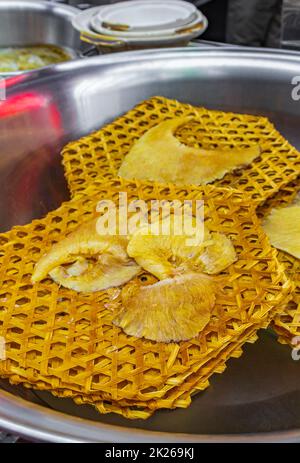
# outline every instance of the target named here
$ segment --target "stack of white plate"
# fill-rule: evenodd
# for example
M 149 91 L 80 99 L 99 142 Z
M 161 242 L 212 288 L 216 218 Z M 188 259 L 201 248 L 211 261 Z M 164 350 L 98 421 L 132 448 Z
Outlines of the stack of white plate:
M 207 27 L 208 23 L 206 18 L 193 4 L 180 0 L 139 0 L 132 0 L 88 9 L 77 15 L 73 20 L 73 26 L 80 31 L 82 40 L 94 44 L 103 49 L 113 50 L 162 47 L 178 46 L 187 45 L 190 40 L 202 34 Z

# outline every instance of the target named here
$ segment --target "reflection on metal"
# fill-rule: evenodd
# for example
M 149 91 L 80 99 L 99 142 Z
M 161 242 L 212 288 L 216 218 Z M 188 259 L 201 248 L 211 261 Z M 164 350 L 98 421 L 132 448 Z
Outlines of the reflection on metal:
M 0 75 L 0 102 L 4 101 L 6 98 L 6 86 L 4 77 L 1 77 Z
M 58 186 L 60 176 L 57 172 L 57 167 L 53 165 L 53 151 L 56 147 L 57 142 L 62 138 L 63 133 L 61 117 L 54 101 L 45 94 L 33 90 L 21 92 L 15 95 L 7 95 L 7 99 L 0 104 L 1 147 L 2 155 L 0 161 L 0 176 L 5 179 L 5 185 L 1 195 L 10 198 L 10 209 L 2 208 L 0 214 L 2 220 L 6 214 L 7 228 L 13 225 L 18 215 L 18 223 L 25 223 L 28 219 L 25 212 L 29 206 L 32 211 L 37 210 L 44 215 L 54 198 L 59 202 L 66 198 L 61 196 L 60 188 L 50 187 L 49 194 L 45 198 L 41 191 L 41 183 L 49 186 L 49 175 L 57 176 Z M 31 128 L 27 125 L 30 119 L 32 124 Z M 14 133 L 14 138 L 10 134 L 12 129 Z M 49 197 L 52 198 L 49 205 Z

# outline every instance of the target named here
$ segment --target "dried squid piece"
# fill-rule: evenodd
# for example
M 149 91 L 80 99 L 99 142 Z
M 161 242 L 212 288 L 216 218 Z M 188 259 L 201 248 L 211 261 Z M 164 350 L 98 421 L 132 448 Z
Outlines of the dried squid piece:
M 98 234 L 96 225 L 97 218 L 86 223 L 79 227 L 65 238 L 54 245 L 48 253 L 39 260 L 35 267 L 32 277 L 32 282 L 38 282 L 44 278 L 49 274 L 54 281 L 63 286 L 77 291 L 88 292 L 98 291 L 106 289 L 110 287 L 122 285 L 127 282 L 139 272 L 140 268 L 128 255 L 126 251 L 128 240 L 126 236 L 120 236 L 102 235 Z
M 124 330 L 126 334 L 140 338 L 143 337 L 152 341 L 168 343 L 188 340 L 198 335 L 205 327 L 210 320 L 212 311 L 216 300 L 215 294 L 218 288 L 215 278 L 204 274 L 190 273 L 166 279 L 147 286 L 142 286 L 135 281 L 129 283 L 122 289 L 121 298 L 121 308 L 115 309 L 117 313 L 114 317 L 113 323 Z
M 126 179 L 142 179 L 166 183 L 170 182 L 180 185 L 188 184 L 203 185 L 214 181 L 214 180 L 223 178 L 226 173 L 232 171 L 237 168 L 248 165 L 262 153 L 258 144 L 246 149 L 209 150 L 190 147 L 181 143 L 174 135 L 176 129 L 191 121 L 192 117 L 180 117 L 164 121 L 150 129 L 135 143 L 125 158 L 119 170 L 118 175 Z
M 280 250 L 284 251 L 297 258 L 300 259 L 300 205 L 298 201 L 296 204 L 285 208 L 273 209 L 270 214 L 263 223 L 263 228 L 273 246 Z
M 203 234 L 199 235 L 191 229 L 189 235 L 175 235 L 172 226 L 174 223 L 174 217 L 171 213 L 170 218 L 164 218 L 159 221 L 161 229 L 164 229 L 164 220 L 169 220 L 171 224 L 170 235 L 158 235 L 154 233 L 151 228 L 144 225 L 139 226 L 131 236 L 127 248 L 128 255 L 133 258 L 143 268 L 161 280 L 191 271 L 196 272 L 202 272 L 210 274 L 216 274 L 224 270 L 238 259 L 232 241 L 224 235 L 216 232 L 210 233 L 203 223 L 204 230 Z

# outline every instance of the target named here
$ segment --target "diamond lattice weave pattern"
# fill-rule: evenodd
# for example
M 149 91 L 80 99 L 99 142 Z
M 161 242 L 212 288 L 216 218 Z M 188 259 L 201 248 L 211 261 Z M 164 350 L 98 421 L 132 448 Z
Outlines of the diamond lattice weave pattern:
M 284 309 L 282 314 L 277 315 L 272 323 L 272 324 L 279 337 L 279 341 L 285 344 L 290 344 L 292 347 L 300 341 L 293 338 L 300 336 L 300 260 L 284 251 L 278 250 L 278 259 L 284 266 L 286 270 L 286 273 L 295 284 L 295 288 L 293 292 L 293 298 Z M 300 176 L 297 179 L 289 184 L 275 195 L 267 200 L 257 211 L 259 217 L 264 218 L 270 213 L 273 208 L 287 207 L 292 204 L 294 200 L 298 197 L 300 190 Z
M 197 107 L 160 97 L 154 97 L 138 105 L 127 113 L 98 131 L 68 144 L 62 151 L 64 168 L 71 194 L 84 193 L 91 186 L 98 187 L 102 183 L 118 176 L 119 167 L 135 141 L 141 137 L 147 130 L 168 118 L 183 116 L 192 116 L 194 120 L 177 130 L 176 135 L 181 142 L 194 147 L 202 147 L 206 149 L 213 149 L 218 148 L 226 150 L 233 148 L 241 149 L 259 144 L 262 152 L 260 157 L 253 161 L 249 166 L 231 173 L 227 173 L 223 179 L 213 182 L 217 186 L 230 186 L 246 192 L 258 205 L 298 176 L 300 165 L 300 155 L 276 129 L 272 123 L 265 117 L 210 110 L 201 107 Z
M 270 245 L 255 214 L 255 206 L 243 193 L 232 189 L 211 187 L 178 188 L 171 186 L 114 180 L 73 199 L 41 219 L 24 226 L 18 226 L 0 236 L 1 291 L 0 296 L 0 335 L 6 339 L 6 359 L 0 362 L 0 374 L 14 382 L 41 389 L 47 389 L 57 395 L 73 397 L 76 401 L 94 403 L 100 411 L 115 411 L 131 418 L 145 418 L 156 409 L 164 407 L 188 406 L 191 393 L 206 387 L 209 376 L 216 371 L 222 371 L 228 357 L 240 355 L 240 347 L 247 341 L 254 341 L 257 329 L 266 326 L 289 297 L 291 285 L 276 257 L 276 252 Z M 218 294 L 211 321 L 198 336 L 187 342 L 164 344 L 128 336 L 111 323 L 113 315 L 106 305 L 110 298 L 110 290 L 93 293 L 79 293 L 60 287 L 49 278 L 33 285 L 30 278 L 35 264 L 52 245 L 83 222 L 94 216 L 97 202 L 103 198 L 117 200 L 120 191 L 128 191 L 128 199 L 204 199 L 207 227 L 212 231 L 219 231 L 231 238 L 239 259 L 223 273 L 227 280 L 223 293 Z
M 192 395 L 209 387 L 209 378 L 215 373 L 221 373 L 225 371 L 227 361 L 231 358 L 239 358 L 242 354 L 242 348 L 245 343 L 254 343 L 257 339 L 256 331 L 263 326 L 252 326 L 233 342 L 233 340 L 226 345 L 228 346 L 213 353 L 214 357 L 209 360 L 208 357 L 192 374 L 191 372 L 184 382 L 180 383 L 177 378 L 172 378 L 172 389 L 161 398 L 153 398 L 146 401 L 132 400 L 125 400 L 113 401 L 104 394 L 82 394 L 66 388 L 56 389 L 52 390 L 53 395 L 63 398 L 72 398 L 77 404 L 87 404 L 92 405 L 98 409 L 100 413 L 107 413 L 114 412 L 128 418 L 134 419 L 138 418 L 145 419 L 152 415 L 154 411 L 163 408 L 171 409 L 176 408 L 187 408 L 191 403 Z M 42 389 L 49 389 L 49 386 L 38 386 Z M 32 387 L 32 385 L 25 383 L 26 387 Z M 265 327 L 270 322 L 266 322 Z M 179 386 L 174 386 L 177 382 Z
M 117 402 L 113 403 L 105 403 L 94 396 L 92 400 L 90 396 L 72 396 L 76 403 L 81 404 L 89 404 L 93 403 L 102 413 L 114 412 L 132 418 L 136 418 L 138 413 L 139 418 L 147 418 L 156 410 L 162 408 L 172 409 L 175 408 L 187 408 L 191 403 L 192 396 L 197 392 L 205 390 L 209 385 L 209 378 L 215 373 L 223 373 L 226 368 L 226 362 L 231 358 L 239 358 L 242 354 L 242 348 L 245 343 L 254 343 L 257 339 L 256 331 L 262 326 L 252 326 L 250 329 L 245 331 L 242 336 L 238 338 L 233 342 L 229 343 L 228 347 L 219 351 L 216 355 L 214 359 L 207 362 L 201 366 L 201 371 L 191 374 L 187 380 L 176 388 L 172 389 L 171 393 L 167 394 L 161 399 L 153 399 L 145 403 L 143 409 L 138 401 L 134 411 L 128 403 L 123 405 Z

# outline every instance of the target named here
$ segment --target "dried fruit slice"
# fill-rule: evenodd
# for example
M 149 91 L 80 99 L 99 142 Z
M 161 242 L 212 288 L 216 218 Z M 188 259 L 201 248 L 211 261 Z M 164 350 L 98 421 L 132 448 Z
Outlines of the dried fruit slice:
M 211 239 L 208 241 L 204 251 L 200 255 L 201 265 L 202 263 L 204 272 L 210 274 L 216 274 L 221 272 L 237 260 L 237 256 L 233 245 L 230 239 L 225 236 L 226 235 L 220 233 L 212 232 L 211 235 Z
M 265 220 L 263 224 L 263 227 L 273 246 L 292 255 L 300 260 L 300 204 L 298 203 L 289 207 L 277 209 L 273 209 L 270 214 Z
M 88 292 L 99 291 L 110 287 L 122 285 L 127 282 L 139 272 L 140 268 L 128 255 L 126 251 L 128 240 L 126 236 L 113 236 L 107 235 L 103 236 L 98 234 L 96 226 L 97 218 L 82 225 L 64 239 L 55 244 L 48 253 L 39 260 L 35 267 L 32 277 L 34 283 L 40 281 L 49 274 L 54 281 L 65 287 L 79 291 Z
M 128 255 L 136 260 L 136 262 L 147 271 L 151 273 L 161 280 L 191 271 L 212 274 L 217 274 L 226 268 L 237 260 L 237 256 L 231 240 L 224 235 L 216 232 L 210 233 L 203 223 L 204 230 L 202 234 L 196 230 L 192 235 L 192 227 L 189 234 L 179 235 L 174 235 L 174 228 L 170 227 L 170 235 L 162 235 L 155 234 L 152 228 L 142 225 L 133 232 L 130 238 L 127 249 Z M 164 220 L 170 220 L 171 224 L 174 224 L 174 217 L 171 213 L 170 219 L 164 218 L 159 221 L 160 225 L 160 229 L 164 229 Z
M 260 155 L 260 147 L 256 145 L 246 149 L 236 150 L 238 149 L 222 150 L 218 149 L 210 150 L 189 147 L 181 143 L 174 135 L 175 131 L 181 126 L 191 121 L 192 117 L 181 117 L 164 121 L 147 131 L 133 146 L 125 158 L 119 170 L 118 175 L 126 179 L 144 179 L 166 183 L 171 182 L 179 185 L 186 184 L 203 185 L 222 178 L 226 173 L 239 167 L 248 165 L 256 158 Z
M 147 286 L 142 286 L 136 282 L 131 282 L 122 289 L 121 297 L 122 301 L 121 306 L 114 318 L 113 323 L 124 330 L 126 334 L 140 338 L 143 337 L 153 341 L 166 343 L 184 341 L 194 337 L 205 328 L 211 317 L 211 313 L 215 303 L 217 287 L 214 277 L 202 274 L 189 273 L 160 281 Z

